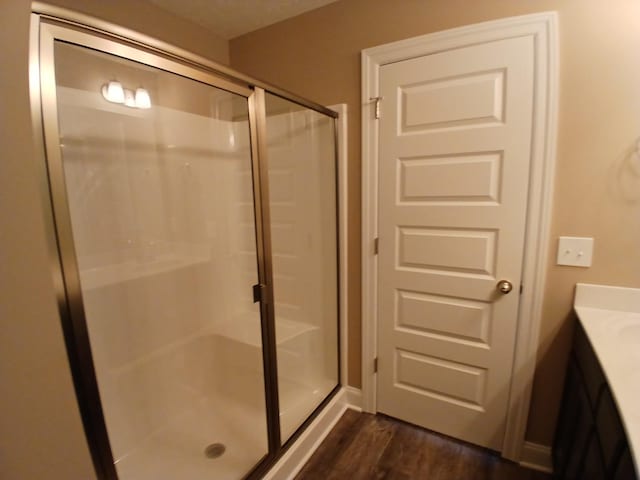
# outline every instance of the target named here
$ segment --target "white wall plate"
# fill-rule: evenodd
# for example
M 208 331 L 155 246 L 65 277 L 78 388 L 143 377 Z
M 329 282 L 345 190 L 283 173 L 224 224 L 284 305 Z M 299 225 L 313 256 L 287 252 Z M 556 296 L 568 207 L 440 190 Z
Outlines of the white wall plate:
M 594 239 L 590 237 L 570 237 L 560 236 L 558 244 L 557 264 L 560 265 L 586 267 L 590 267 L 592 263 L 593 247 Z

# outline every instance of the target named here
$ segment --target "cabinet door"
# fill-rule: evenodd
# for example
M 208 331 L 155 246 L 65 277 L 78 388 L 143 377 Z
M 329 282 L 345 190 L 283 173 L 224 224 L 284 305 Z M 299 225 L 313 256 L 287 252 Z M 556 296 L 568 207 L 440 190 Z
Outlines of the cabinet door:
M 604 374 L 596 356 L 583 328 L 578 324 L 576 331 L 573 348 L 573 352 L 580 370 L 582 373 L 583 382 L 585 386 L 589 400 L 595 411 L 595 408 L 602 388 L 606 382 Z
M 602 449 L 603 460 L 607 471 L 612 473 L 616 470 L 614 463 L 619 456 L 619 452 L 623 449 L 626 441 L 624 430 L 611 392 L 608 386 L 605 386 L 601 395 L 596 414 L 596 428 Z
M 602 458 L 601 449 L 598 437 L 595 431 L 593 431 L 589 437 L 589 440 L 583 463 L 582 472 L 577 478 L 584 480 L 589 480 L 606 479 L 605 475 L 604 464 Z
M 630 452 L 628 448 L 626 448 L 623 453 L 617 466 L 614 474 L 611 478 L 614 480 L 635 480 L 638 478 L 636 474 Z
M 571 355 L 569 362 L 565 383 L 563 398 L 557 426 L 553 452 L 554 468 L 557 475 L 561 478 L 565 472 L 567 465 L 574 443 L 574 436 L 579 418 L 579 409 L 575 408 L 579 400 L 580 378 L 575 359 Z
M 568 438 L 569 445 L 566 466 L 563 477 L 562 478 L 569 480 L 577 480 L 587 478 L 600 478 L 598 477 L 585 477 L 581 476 L 581 472 L 584 461 L 586 448 L 590 447 L 589 442 L 594 430 L 592 415 L 587 395 L 581 383 L 577 381 L 577 396 L 575 404 L 569 404 L 568 408 L 575 408 L 575 419 L 571 433 Z

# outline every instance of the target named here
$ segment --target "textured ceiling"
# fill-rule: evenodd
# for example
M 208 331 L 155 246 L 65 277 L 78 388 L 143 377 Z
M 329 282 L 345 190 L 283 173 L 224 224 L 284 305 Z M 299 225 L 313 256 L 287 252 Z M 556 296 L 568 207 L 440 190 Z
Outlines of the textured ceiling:
M 214 33 L 223 38 L 230 39 L 280 21 L 323 6 L 334 2 L 337 0 L 149 0 L 155 5 L 174 14 L 206 27 Z

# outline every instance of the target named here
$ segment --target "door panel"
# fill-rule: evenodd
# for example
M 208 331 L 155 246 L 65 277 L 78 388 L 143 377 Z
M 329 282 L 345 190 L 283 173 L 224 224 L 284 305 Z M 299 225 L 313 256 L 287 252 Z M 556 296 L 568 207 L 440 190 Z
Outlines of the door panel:
M 494 262 L 496 242 L 496 232 L 492 231 L 470 230 L 466 232 L 461 230 L 407 227 L 398 227 L 398 256 L 397 265 L 401 267 L 413 267 L 431 271 L 436 273 L 444 271 L 473 273 L 491 275 L 495 267 Z
M 380 123 L 379 192 L 379 343 L 378 410 L 387 414 L 471 442 L 499 450 L 503 438 L 517 319 L 529 174 L 533 85 L 533 39 L 521 37 L 470 46 L 386 65 L 380 68 L 380 94 L 384 99 Z M 515 290 L 506 296 L 496 290 L 497 281 L 505 278 L 513 283 Z
M 502 160 L 501 152 L 487 152 L 479 154 L 442 156 L 417 158 L 400 158 L 398 162 L 399 174 L 398 203 L 414 202 L 418 203 L 435 202 L 498 202 L 499 185 Z
M 405 330 L 409 333 L 421 333 L 427 336 L 445 339 L 449 337 L 453 337 L 471 342 L 487 345 L 491 312 L 491 306 L 485 303 L 459 299 L 455 299 L 422 293 L 397 290 L 397 305 L 398 310 L 395 314 L 398 322 L 396 328 Z
M 425 79 L 417 83 L 401 87 L 399 91 L 401 97 L 400 124 L 402 133 L 484 124 L 495 122 L 502 122 L 504 114 L 503 110 L 504 70 L 499 70 L 494 72 L 482 73 L 470 73 L 443 79 L 430 80 Z

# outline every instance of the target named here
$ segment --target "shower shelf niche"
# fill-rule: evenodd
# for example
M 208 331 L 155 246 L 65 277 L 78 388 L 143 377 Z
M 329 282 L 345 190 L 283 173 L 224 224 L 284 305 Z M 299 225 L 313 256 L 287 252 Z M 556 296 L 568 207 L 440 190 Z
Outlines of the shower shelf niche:
M 91 290 L 128 281 L 165 273 L 172 272 L 184 268 L 197 265 L 204 265 L 212 260 L 207 256 L 166 255 L 162 255 L 151 260 L 138 262 L 132 261 L 85 269 L 81 270 L 80 275 L 82 285 L 85 290 Z
M 163 358 L 168 358 L 181 350 L 185 350 L 200 339 L 213 338 L 217 337 L 238 342 L 251 347 L 261 348 L 261 334 L 259 313 L 251 314 L 246 314 L 237 322 L 230 322 L 207 327 L 161 347 L 149 351 L 143 355 L 138 356 L 119 365 L 112 365 L 107 369 L 111 375 L 122 375 L 143 368 L 152 363 L 161 363 Z M 319 327 L 300 322 L 278 318 L 276 322 L 276 344 L 280 346 L 311 332 L 318 331 Z
M 260 316 L 256 313 L 251 313 L 238 317 L 232 321 L 226 322 L 220 325 L 216 333 L 221 336 L 227 338 L 258 348 L 262 348 L 262 344 L 261 331 L 259 326 L 260 322 Z M 281 345 L 290 341 L 300 336 L 320 329 L 318 326 L 292 320 L 276 317 L 276 344 Z

